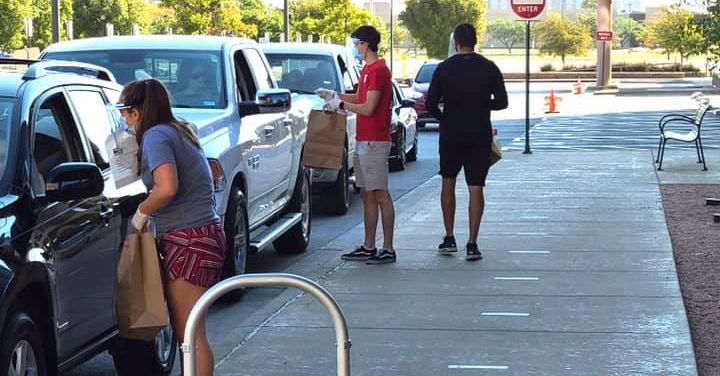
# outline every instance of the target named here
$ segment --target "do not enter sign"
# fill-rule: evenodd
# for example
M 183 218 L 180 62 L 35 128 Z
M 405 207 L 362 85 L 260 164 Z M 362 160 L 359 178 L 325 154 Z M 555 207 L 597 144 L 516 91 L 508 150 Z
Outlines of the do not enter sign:
M 523 20 L 532 20 L 537 18 L 543 13 L 545 6 L 546 0 L 510 0 L 510 4 L 512 9 L 517 16 Z

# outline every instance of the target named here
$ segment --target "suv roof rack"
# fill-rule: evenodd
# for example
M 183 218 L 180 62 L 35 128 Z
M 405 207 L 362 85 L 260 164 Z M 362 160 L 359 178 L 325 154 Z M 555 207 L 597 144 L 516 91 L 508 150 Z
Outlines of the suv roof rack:
M 114 75 L 108 69 L 95 65 L 80 62 L 56 60 L 41 60 L 14 58 L 0 58 L 0 64 L 28 65 L 28 69 L 23 76 L 24 79 L 36 79 L 47 75 L 49 71 L 68 73 L 72 73 L 112 82 L 116 82 Z

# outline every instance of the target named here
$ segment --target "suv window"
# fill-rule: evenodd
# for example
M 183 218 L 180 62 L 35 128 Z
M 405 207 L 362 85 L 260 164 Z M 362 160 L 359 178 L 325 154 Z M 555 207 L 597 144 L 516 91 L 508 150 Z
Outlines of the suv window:
M 131 50 L 79 51 L 49 52 L 42 59 L 50 59 L 77 61 L 99 65 L 110 70 L 120 84 L 126 84 L 132 81 L 147 78 L 155 78 L 163 82 L 170 92 L 173 99 L 173 106 L 184 108 L 225 108 L 227 104 L 224 87 L 223 67 L 219 52 L 213 51 L 155 50 L 133 49 Z
M 0 98 L 0 179 L 2 179 L 8 160 L 8 153 L 12 145 L 10 143 L 10 133 L 12 129 L 12 125 L 11 125 L 15 115 L 15 111 L 16 103 L 14 99 L 4 98 Z M 4 191 L 4 187 L 0 187 L 0 192 Z
M 105 146 L 105 141 L 110 135 L 113 129 L 113 122 L 106 109 L 106 103 L 101 93 L 97 91 L 81 90 L 71 90 L 70 97 L 80 121 L 83 129 L 89 141 L 95 163 L 102 170 L 109 168 L 109 158 Z
M 318 88 L 324 88 L 336 91 L 340 91 L 340 82 L 339 84 L 334 61 L 331 56 L 304 54 L 268 53 L 266 55 L 270 64 L 273 73 L 279 86 L 294 92 L 306 94 L 314 94 L 314 90 Z
M 258 51 L 254 49 L 247 49 L 244 51 L 248 63 L 251 68 L 252 73 L 255 80 L 257 90 L 269 89 L 273 87 L 273 82 L 269 72 Z
M 34 134 L 33 155 L 39 171 L 43 178 L 47 178 L 47 174 L 53 167 L 66 162 L 83 160 L 82 147 L 79 142 L 79 138 L 66 102 L 62 95 L 58 94 L 47 99 L 38 109 L 34 118 Z
M 430 83 L 435 70 L 438 64 L 426 64 L 421 67 L 416 76 L 415 81 L 417 83 Z

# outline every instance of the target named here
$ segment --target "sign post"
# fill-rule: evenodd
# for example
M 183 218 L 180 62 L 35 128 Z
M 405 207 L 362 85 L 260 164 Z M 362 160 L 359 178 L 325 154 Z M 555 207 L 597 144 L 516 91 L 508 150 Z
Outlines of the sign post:
M 523 154 L 532 154 L 530 147 L 530 46 L 530 21 L 543 19 L 546 0 L 510 0 L 510 5 L 518 20 L 524 20 L 526 23 L 526 108 L 525 131 L 525 149 Z

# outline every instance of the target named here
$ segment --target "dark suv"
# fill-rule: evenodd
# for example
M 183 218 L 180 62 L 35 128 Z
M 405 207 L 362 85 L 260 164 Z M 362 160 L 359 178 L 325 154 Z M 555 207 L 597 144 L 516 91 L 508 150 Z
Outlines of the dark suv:
M 21 375 L 56 375 L 111 347 L 117 365 L 137 364 L 141 359 L 158 374 L 169 373 L 173 365 L 176 345 L 170 329 L 161 332 L 155 342 L 141 343 L 117 340 L 115 300 L 115 277 L 121 246 L 128 222 L 146 191 L 140 181 L 117 190 L 109 169 L 106 141 L 117 123 L 106 108 L 117 100 L 122 89 L 106 69 L 81 63 L 20 61 L 16 59 L 0 59 L 0 64 L 23 63 L 29 67 L 20 70 L 0 69 L 0 292 L 0 374 Z

